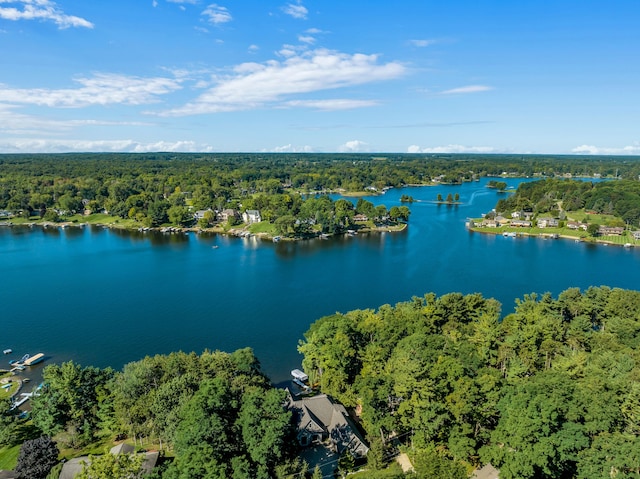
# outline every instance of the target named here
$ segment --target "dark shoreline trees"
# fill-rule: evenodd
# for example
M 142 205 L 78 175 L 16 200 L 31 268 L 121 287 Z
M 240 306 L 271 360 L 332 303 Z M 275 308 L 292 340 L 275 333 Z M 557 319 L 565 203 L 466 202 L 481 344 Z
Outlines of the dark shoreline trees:
M 127 437 L 137 442 L 143 438 L 163 444 L 174 451 L 176 458 L 163 474 L 166 478 L 197 477 L 240 477 L 271 478 L 278 467 L 289 465 L 295 448 L 292 433 L 291 414 L 284 406 L 286 392 L 272 388 L 251 349 L 247 348 L 230 353 L 206 351 L 200 355 L 179 352 L 145 358 L 125 365 L 122 372 L 80 366 L 70 362 L 60 365 L 48 365 L 44 372 L 44 386 L 33 400 L 34 425 L 39 429 L 59 436 L 68 446 L 79 447 L 86 445 L 96 436 Z

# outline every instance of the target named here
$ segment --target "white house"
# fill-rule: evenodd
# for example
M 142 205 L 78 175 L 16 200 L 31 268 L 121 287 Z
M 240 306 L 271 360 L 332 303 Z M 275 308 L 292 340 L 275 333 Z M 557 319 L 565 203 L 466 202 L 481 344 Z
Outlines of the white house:
M 242 215 L 243 221 L 246 223 L 250 224 L 257 223 L 262 221 L 261 218 L 260 212 L 257 210 L 246 210 Z

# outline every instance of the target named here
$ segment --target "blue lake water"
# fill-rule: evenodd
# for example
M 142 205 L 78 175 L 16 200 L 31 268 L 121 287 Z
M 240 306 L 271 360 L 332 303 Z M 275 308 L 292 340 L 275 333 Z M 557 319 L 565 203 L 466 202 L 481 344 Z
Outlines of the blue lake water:
M 205 348 L 230 351 L 251 345 L 269 376 L 276 382 L 286 379 L 290 370 L 301 365 L 296 345 L 311 323 L 324 315 L 409 300 L 413 295 L 478 292 L 501 301 L 504 315 L 513 310 L 514 300 L 532 292 L 556 294 L 574 285 L 583 289 L 595 285 L 640 289 L 640 249 L 577 243 L 570 240 L 545 240 L 537 238 L 511 238 L 467 232 L 464 221 L 492 209 L 500 195 L 484 186 L 487 180 L 463 185 L 396 189 L 369 200 L 389 207 L 400 204 L 400 195 L 408 194 L 418 201 L 409 206 L 412 212 L 408 229 L 400 233 L 375 233 L 321 240 L 276 243 L 216 235 L 143 233 L 94 228 L 0 228 L 0 349 L 13 348 L 15 357 L 24 353 L 45 352 L 48 364 L 72 359 L 84 365 L 120 367 L 143 356 L 179 350 L 202 352 Z M 459 193 L 462 205 L 450 206 L 433 204 L 437 194 Z M 514 187 L 521 180 L 507 180 Z

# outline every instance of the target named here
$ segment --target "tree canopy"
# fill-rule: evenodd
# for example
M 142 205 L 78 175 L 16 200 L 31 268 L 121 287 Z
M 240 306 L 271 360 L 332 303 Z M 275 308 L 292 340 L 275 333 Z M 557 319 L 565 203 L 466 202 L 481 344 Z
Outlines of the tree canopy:
M 640 374 L 638 348 L 640 339 L 639 292 L 594 286 L 584 291 L 575 288 L 564 291 L 558 296 L 530 294 L 517 301 L 515 312 L 501 319 L 499 303 L 476 294 L 451 293 L 438 297 L 432 294 L 375 310 L 357 310 L 321 318 L 310 327 L 299 347 L 306 373 L 326 392 L 360 411 L 364 429 L 376 435 L 401 437 L 412 446 L 417 464 L 429 464 L 432 469 L 441 460 L 449 475 L 467 465 L 490 462 L 501 469 L 500 478 L 604 477 L 614 471 L 622 477 L 636 477 L 640 472 L 640 459 L 632 451 L 639 439 L 640 401 Z

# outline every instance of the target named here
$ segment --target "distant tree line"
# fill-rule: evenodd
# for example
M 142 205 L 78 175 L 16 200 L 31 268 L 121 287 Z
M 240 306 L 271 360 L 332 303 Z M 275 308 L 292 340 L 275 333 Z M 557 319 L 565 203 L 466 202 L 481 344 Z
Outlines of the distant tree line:
M 636 178 L 640 171 L 640 162 L 627 159 L 596 157 L 568 157 L 504 155 L 392 155 L 381 157 L 357 154 L 183 154 L 156 153 L 146 154 L 0 155 L 0 209 L 30 215 L 37 214 L 55 219 L 55 212 L 73 213 L 88 210 L 95 212 L 106 210 L 112 215 L 135 219 L 153 226 L 165 223 L 183 224 L 194 219 L 190 210 L 235 208 L 240 204 L 247 209 L 247 199 L 260 194 L 267 196 L 293 192 L 305 195 L 329 191 L 381 191 L 385 188 L 416 184 L 429 184 L 437 176 L 440 182 L 456 184 L 489 175 L 548 176 L 579 174 Z

